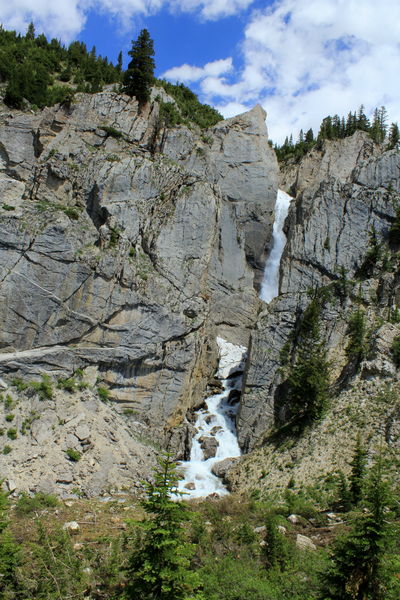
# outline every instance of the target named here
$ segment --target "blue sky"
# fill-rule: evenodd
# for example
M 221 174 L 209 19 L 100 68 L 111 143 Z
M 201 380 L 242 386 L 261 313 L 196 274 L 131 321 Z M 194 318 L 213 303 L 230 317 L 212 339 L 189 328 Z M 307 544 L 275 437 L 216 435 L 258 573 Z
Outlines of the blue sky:
M 322 117 L 336 113 L 345 115 L 363 103 L 370 114 L 376 106 L 386 105 L 391 121 L 400 121 L 400 87 L 398 80 L 400 61 L 400 0 L 355 0 L 56 0 L 0 0 L 0 20 L 4 27 L 25 32 L 28 23 L 33 20 L 38 31 L 67 43 L 75 39 L 84 40 L 89 49 L 95 44 L 98 54 L 105 55 L 115 62 L 119 51 L 123 50 L 125 66 L 128 59 L 127 52 L 142 28 L 147 28 L 155 42 L 156 75 L 184 83 L 199 94 L 201 100 L 215 106 L 227 117 L 237 114 L 259 103 L 266 109 L 270 137 L 280 143 L 291 131 L 296 136 L 301 128 L 313 127 L 317 131 Z

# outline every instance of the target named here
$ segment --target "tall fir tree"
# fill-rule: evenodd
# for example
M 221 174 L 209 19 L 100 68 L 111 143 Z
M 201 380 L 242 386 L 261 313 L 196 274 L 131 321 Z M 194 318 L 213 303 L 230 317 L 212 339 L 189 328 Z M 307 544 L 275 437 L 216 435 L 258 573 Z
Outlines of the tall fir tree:
M 397 123 L 393 122 L 390 127 L 389 131 L 388 142 L 388 149 L 394 149 L 398 150 L 400 147 L 400 134 L 399 127 Z
M 288 405 L 295 419 L 301 423 L 314 422 L 322 418 L 328 406 L 329 396 L 329 363 L 327 359 L 326 345 L 320 330 L 320 317 L 322 306 L 322 301 L 316 290 L 314 297 L 302 315 L 296 336 L 296 359 L 290 370 L 287 382 L 288 388 L 285 401 Z
M 154 73 L 155 63 L 153 58 L 154 54 L 154 44 L 147 29 L 143 29 L 140 33 L 137 40 L 132 42 L 132 47 L 128 54 L 132 57 L 124 76 L 124 84 L 123 91 L 130 96 L 135 96 L 141 105 L 149 101 L 151 86 L 154 80 Z
M 389 575 L 383 570 L 383 558 L 385 553 L 390 547 L 391 536 L 392 532 L 388 522 L 390 516 L 387 510 L 390 499 L 389 487 L 383 476 L 382 465 L 382 460 L 380 457 L 371 470 L 368 479 L 365 501 L 367 508 L 367 512 L 357 513 L 349 532 L 335 541 L 329 567 L 322 577 L 322 586 L 320 600 L 386 600 L 388 588 L 391 584 Z
M 199 587 L 200 580 L 196 572 L 190 570 L 190 560 L 194 552 L 194 546 L 185 540 L 185 534 L 183 522 L 188 519 L 187 509 L 175 498 L 178 493 L 177 485 L 179 477 L 176 472 L 176 464 L 172 462 L 170 455 L 166 453 L 164 457 L 159 460 L 159 466 L 154 473 L 154 482 L 146 484 L 147 498 L 141 503 L 148 517 L 142 524 L 144 535 L 141 543 L 137 545 L 131 557 L 128 573 L 129 583 L 126 596 L 130 600 L 191 600 L 201 599 L 201 595 L 196 591 Z
M 351 463 L 350 484 L 350 495 L 353 505 L 357 505 L 360 501 L 362 497 L 364 482 L 366 471 L 367 453 L 361 439 L 360 433 L 357 434 L 356 443 L 353 456 Z

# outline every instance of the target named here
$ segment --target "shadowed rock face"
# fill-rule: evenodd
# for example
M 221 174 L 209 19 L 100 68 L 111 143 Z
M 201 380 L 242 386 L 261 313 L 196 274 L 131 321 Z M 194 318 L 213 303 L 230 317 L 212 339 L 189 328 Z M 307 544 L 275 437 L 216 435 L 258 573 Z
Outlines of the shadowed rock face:
M 108 385 L 112 401 L 137 411 L 137 419 L 159 434 L 166 428 L 179 425 L 188 407 L 198 403 L 216 363 L 215 336 L 220 335 L 235 343 L 246 344 L 260 305 L 256 290 L 271 232 L 278 177 L 276 158 L 269 146 L 264 112 L 259 106 L 247 113 L 220 123 L 204 134 L 182 127 L 165 131 L 159 129 L 157 101 L 139 115 L 137 103 L 126 96 L 105 92 L 94 95 L 80 95 L 71 108 L 53 107 L 35 115 L 18 114 L 1 116 L 0 139 L 0 218 L 0 315 L 3 325 L 0 340 L 0 374 L 5 377 L 37 378 L 44 373 L 65 378 L 78 368 L 97 367 L 99 380 Z
M 385 271 L 380 267 L 360 278 L 360 270 L 371 247 L 371 232 L 374 231 L 382 252 L 389 252 L 389 231 L 393 222 L 400 189 L 400 154 L 395 151 L 381 152 L 363 132 L 358 132 L 351 138 L 329 143 L 319 152 L 313 151 L 298 165 L 283 174 L 287 181 L 296 182 L 295 188 L 300 192 L 292 203 L 286 225 L 287 243 L 281 263 L 280 294 L 261 313 L 251 338 L 251 356 L 238 421 L 239 442 L 243 450 L 248 451 L 261 442 L 272 427 L 285 421 L 285 410 L 281 410 L 279 389 L 284 380 L 282 373 L 281 350 L 292 338 L 299 317 L 310 301 L 309 291 L 318 287 L 336 285 L 332 300 L 325 303 L 321 316 L 321 329 L 326 340 L 331 366 L 331 381 L 339 386 L 343 383 L 347 360 L 345 353 L 350 315 L 361 306 L 365 313 L 366 322 L 377 337 L 388 336 L 387 323 L 384 335 L 377 327 L 377 323 L 387 320 L 390 308 L 399 303 L 400 293 L 398 276 L 393 268 Z M 376 345 L 372 349 L 375 359 L 363 363 L 361 370 L 365 377 L 374 369 L 380 371 L 377 375 L 385 377 L 396 372 L 388 348 L 381 349 Z M 342 286 L 347 286 L 348 291 L 341 295 Z

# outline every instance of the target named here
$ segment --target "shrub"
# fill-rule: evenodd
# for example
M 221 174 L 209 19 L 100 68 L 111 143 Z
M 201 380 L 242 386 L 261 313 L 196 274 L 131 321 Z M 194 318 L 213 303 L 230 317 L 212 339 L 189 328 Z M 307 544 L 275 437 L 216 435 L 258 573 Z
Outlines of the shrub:
M 74 378 L 68 378 L 66 379 L 62 379 L 58 380 L 57 386 L 60 390 L 61 389 L 65 390 L 71 393 L 75 392 L 77 388 L 77 383 Z
M 6 445 L 4 446 L 2 451 L 3 455 L 8 455 L 10 452 L 11 454 L 12 448 L 8 445 Z
M 40 400 L 52 399 L 54 394 L 51 380 L 48 375 L 43 375 L 41 383 L 35 381 L 31 382 L 30 386 L 38 393 Z
M 123 137 L 123 135 L 121 131 L 119 131 L 113 127 L 109 126 L 101 126 L 100 129 L 104 131 L 107 135 L 107 136 L 119 139 Z
M 15 440 L 17 437 L 17 430 L 14 428 L 9 428 L 7 432 L 7 437 L 12 440 Z
M 97 389 L 98 395 L 101 401 L 106 402 L 109 400 L 110 394 L 109 390 L 106 388 L 102 386 L 99 386 Z
M 68 448 L 66 451 L 66 454 L 71 461 L 73 462 L 77 462 L 81 459 L 81 455 L 82 456 L 80 452 L 72 448 Z
M 20 496 L 17 502 L 16 506 L 16 510 L 19 515 L 28 515 L 33 513 L 44 509 L 57 507 L 59 503 L 58 499 L 53 495 L 47 494 L 40 492 L 31 497 L 24 491 Z
M 396 367 L 400 367 L 400 335 L 399 335 L 395 337 L 391 346 L 391 351 L 393 359 L 394 364 L 395 363 Z

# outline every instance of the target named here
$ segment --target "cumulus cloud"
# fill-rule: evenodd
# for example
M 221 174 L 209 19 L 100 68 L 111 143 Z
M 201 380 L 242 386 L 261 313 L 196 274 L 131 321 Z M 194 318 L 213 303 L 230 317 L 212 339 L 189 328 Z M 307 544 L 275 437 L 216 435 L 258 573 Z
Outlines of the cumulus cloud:
M 216 78 L 232 70 L 233 66 L 231 57 L 226 59 L 222 59 L 207 63 L 202 68 L 186 64 L 168 70 L 161 76 L 174 81 L 186 83 L 198 81 L 208 77 L 212 77 Z
M 164 7 L 173 12 L 190 12 L 199 14 L 204 20 L 212 20 L 236 14 L 245 9 L 255 0 L 55 0 L 14 0 L 10 2 L 6 0 L 0 0 L 0 21 L 5 28 L 13 29 L 24 32 L 30 22 L 34 22 L 38 31 L 44 31 L 49 37 L 56 37 L 65 42 L 71 41 L 83 28 L 89 11 L 91 10 L 108 14 L 127 26 L 132 18 L 136 15 L 154 15 Z
M 38 31 L 44 31 L 51 37 L 55 37 L 64 41 L 69 41 L 83 28 L 86 20 L 85 11 L 85 2 L 79 2 L 79 0 L 46 0 L 13 0 L 13 2 L 9 2 L 5 0 L 0 0 L 0 21 L 5 28 L 25 32 L 30 22 L 34 22 Z
M 288 133 L 312 127 L 317 131 L 321 119 L 329 114 L 346 115 L 349 110 L 356 110 L 362 102 L 370 112 L 377 106 L 385 104 L 392 120 L 400 120 L 398 69 L 400 62 L 400 3 L 396 0 L 381 0 L 378 6 L 375 0 L 279 0 L 264 10 L 253 13 L 245 29 L 242 47 L 244 65 L 234 80 L 227 81 L 223 74 L 204 77 L 199 83 L 199 89 L 206 101 L 217 106 L 225 116 L 231 116 L 232 106 L 249 107 L 260 101 L 267 111 L 270 136 L 281 143 Z

